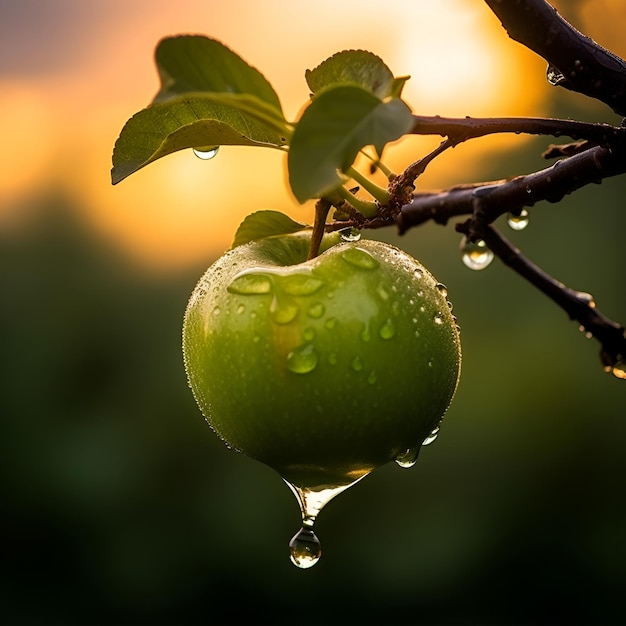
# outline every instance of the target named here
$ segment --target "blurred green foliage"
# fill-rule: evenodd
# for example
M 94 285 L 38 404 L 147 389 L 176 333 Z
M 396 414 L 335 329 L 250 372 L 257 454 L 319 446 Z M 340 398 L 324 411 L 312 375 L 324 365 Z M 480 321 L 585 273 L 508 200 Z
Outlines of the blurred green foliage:
M 321 514 L 316 528 L 325 554 L 317 567 L 303 573 L 289 563 L 287 542 L 299 527 L 299 510 L 292 495 L 275 472 L 225 448 L 204 423 L 186 385 L 180 347 L 180 328 L 186 301 L 204 266 L 164 277 L 139 268 L 89 229 L 69 200 L 53 192 L 25 202 L 23 223 L 0 231 L 0 501 L 4 543 L 1 557 L 0 620 L 14 624 L 188 624 L 520 624 L 623 623 L 623 591 L 626 580 L 626 502 L 623 496 L 626 471 L 626 383 L 602 373 L 595 342 L 586 340 L 564 313 L 498 262 L 481 273 L 462 266 L 455 230 L 427 224 L 399 239 L 390 231 L 375 233 L 418 256 L 448 288 L 462 329 L 464 357 L 461 385 L 436 443 L 425 449 L 412 471 L 387 465 L 335 500 Z M 624 179 L 612 179 L 556 204 L 533 207 L 529 229 L 509 235 L 528 255 L 568 286 L 593 293 L 601 311 L 626 323 Z M 528 150 L 485 163 L 485 179 L 537 169 L 542 143 L 534 142 Z

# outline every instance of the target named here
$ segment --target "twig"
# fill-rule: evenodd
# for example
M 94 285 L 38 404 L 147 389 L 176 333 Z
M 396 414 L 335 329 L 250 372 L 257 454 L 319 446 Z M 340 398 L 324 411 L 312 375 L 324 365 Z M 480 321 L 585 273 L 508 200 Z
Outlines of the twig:
M 517 212 L 526 206 L 531 206 L 540 201 L 558 202 L 566 195 L 591 183 L 600 183 L 602 179 L 626 172 L 626 159 L 622 151 L 616 151 L 598 146 L 594 146 L 579 154 L 558 161 L 550 167 L 534 173 L 510 179 L 454 188 L 446 191 L 418 193 L 411 202 L 403 207 L 397 218 L 398 227 L 401 234 L 416 226 L 431 220 L 444 225 L 452 217 L 472 214 L 474 209 L 474 199 L 480 195 L 485 223 L 490 223 L 506 212 Z
M 565 136 L 575 139 L 585 139 L 604 145 L 626 144 L 626 128 L 602 123 L 589 123 L 577 121 L 551 118 L 526 118 L 522 117 L 486 118 L 454 118 L 437 116 L 433 117 L 413 115 L 414 123 L 412 134 L 446 136 L 456 144 L 470 139 L 498 133 L 530 134 L 534 135 Z
M 514 1 L 484 0 L 501 22 L 510 37 L 535 52 L 546 60 L 551 68 L 552 84 L 578 92 L 601 101 L 608 105 L 619 115 L 626 115 L 626 62 L 581 33 L 559 15 L 555 9 L 545 0 L 518 0 Z
M 601 343 L 601 359 L 606 369 L 621 377 L 622 368 L 626 359 L 626 333 L 624 327 L 611 320 L 598 310 L 592 296 L 586 293 L 572 290 L 550 276 L 527 258 L 493 226 L 485 226 L 478 234 L 484 240 L 488 247 L 502 262 L 528 281 L 547 296 L 567 313 L 571 319 L 577 321 L 581 330 Z M 469 223 L 456 226 L 458 231 L 469 234 Z

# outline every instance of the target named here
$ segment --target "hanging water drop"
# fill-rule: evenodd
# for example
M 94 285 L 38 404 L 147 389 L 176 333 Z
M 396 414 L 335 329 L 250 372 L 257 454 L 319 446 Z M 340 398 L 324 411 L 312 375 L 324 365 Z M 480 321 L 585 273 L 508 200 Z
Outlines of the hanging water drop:
M 294 373 L 299 374 L 306 374 L 312 372 L 317 366 L 319 358 L 313 344 L 307 343 L 293 349 L 287 356 L 287 368 Z
M 353 227 L 348 227 L 339 231 L 342 240 L 346 242 L 358 242 L 361 238 L 361 234 L 359 230 Z
M 435 441 L 438 435 L 440 430 L 439 426 L 436 426 L 431 432 L 424 440 L 422 444 L 424 446 L 428 445 Z
M 464 235 L 461 241 L 462 262 L 468 267 L 473 270 L 481 270 L 490 265 L 494 258 L 494 254 L 487 246 L 483 240 L 472 241 Z
M 546 75 L 547 81 L 553 86 L 557 86 L 567 81 L 565 77 L 561 71 L 553 65 L 549 64 L 546 71 Z
M 321 545 L 319 540 L 312 529 L 302 527 L 289 543 L 290 557 L 293 564 L 302 569 L 307 569 L 316 564 L 321 556 Z
M 407 469 L 413 467 L 417 461 L 420 449 L 419 445 L 418 447 L 414 448 L 409 448 L 400 454 L 396 457 L 395 461 L 401 468 Z
M 214 158 L 217 154 L 219 150 L 219 146 L 209 148 L 192 148 L 193 152 L 196 156 L 202 160 L 209 160 Z
M 529 215 L 527 209 L 522 209 L 521 211 L 513 213 L 514 212 L 509 213 L 507 219 L 507 223 L 510 228 L 514 230 L 519 231 L 524 230 L 528 226 L 529 222 Z
M 318 514 L 327 503 L 336 496 L 365 477 L 372 470 L 367 470 L 351 482 L 334 487 L 330 487 L 317 490 L 298 487 L 285 479 L 283 479 L 292 491 L 299 502 L 302 519 L 302 527 L 291 540 L 289 544 L 291 562 L 301 569 L 310 568 L 318 562 L 321 555 L 321 544 L 314 532 L 313 527 Z

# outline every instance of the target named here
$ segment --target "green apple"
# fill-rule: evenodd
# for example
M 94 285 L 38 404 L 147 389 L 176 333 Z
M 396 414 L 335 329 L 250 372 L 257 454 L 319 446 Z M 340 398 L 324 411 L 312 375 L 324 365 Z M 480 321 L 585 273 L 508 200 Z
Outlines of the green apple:
M 310 232 L 261 239 L 230 250 L 207 270 L 192 294 L 185 315 L 183 334 L 184 359 L 190 387 L 208 423 L 227 445 L 274 468 L 295 487 L 316 491 L 350 484 L 372 470 L 413 450 L 416 457 L 419 447 L 440 422 L 457 388 L 461 355 L 458 328 L 443 287 L 420 263 L 396 247 L 374 240 L 343 241 L 338 234 L 326 235 L 317 258 L 307 260 Z

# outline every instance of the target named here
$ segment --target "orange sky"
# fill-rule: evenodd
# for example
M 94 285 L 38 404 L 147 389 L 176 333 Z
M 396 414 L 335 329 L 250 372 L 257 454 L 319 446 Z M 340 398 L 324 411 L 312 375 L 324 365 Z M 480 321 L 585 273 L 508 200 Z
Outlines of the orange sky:
M 284 154 L 257 148 L 223 148 L 215 159 L 204 163 L 188 152 L 168 156 L 112 188 L 109 176 L 112 145 L 126 120 L 149 102 L 159 87 L 153 61 L 154 46 L 162 36 L 179 33 L 202 33 L 221 40 L 264 73 L 277 90 L 288 118 L 295 119 L 309 95 L 303 73 L 340 49 L 365 48 L 381 56 L 396 75 L 412 75 L 403 95 L 416 113 L 459 116 L 544 115 L 549 89 L 544 79 L 545 63 L 509 39 L 485 4 L 473 0 L 390 0 L 386 2 L 363 0 L 184 0 L 174 3 L 164 0 L 103 1 L 63 0 L 0 0 L 0 135 L 4 141 L 0 157 L 0 229 L 20 218 L 16 211 L 21 199 L 48 185 L 68 191 L 98 230 L 120 243 L 141 261 L 157 266 L 173 267 L 206 258 L 228 247 L 240 220 L 254 210 L 270 208 L 284 211 L 302 221 L 311 221 L 311 205 L 297 206 L 285 184 Z M 487 147 L 485 141 L 457 149 L 423 179 L 426 186 L 438 186 L 469 178 Z M 620 54 L 615 15 L 624 13 L 622 0 L 593 0 L 594 10 L 585 12 L 587 32 Z M 397 171 L 421 155 L 434 140 L 410 139 L 387 153 L 389 164 Z M 597 20 L 599 4 L 608 19 Z

